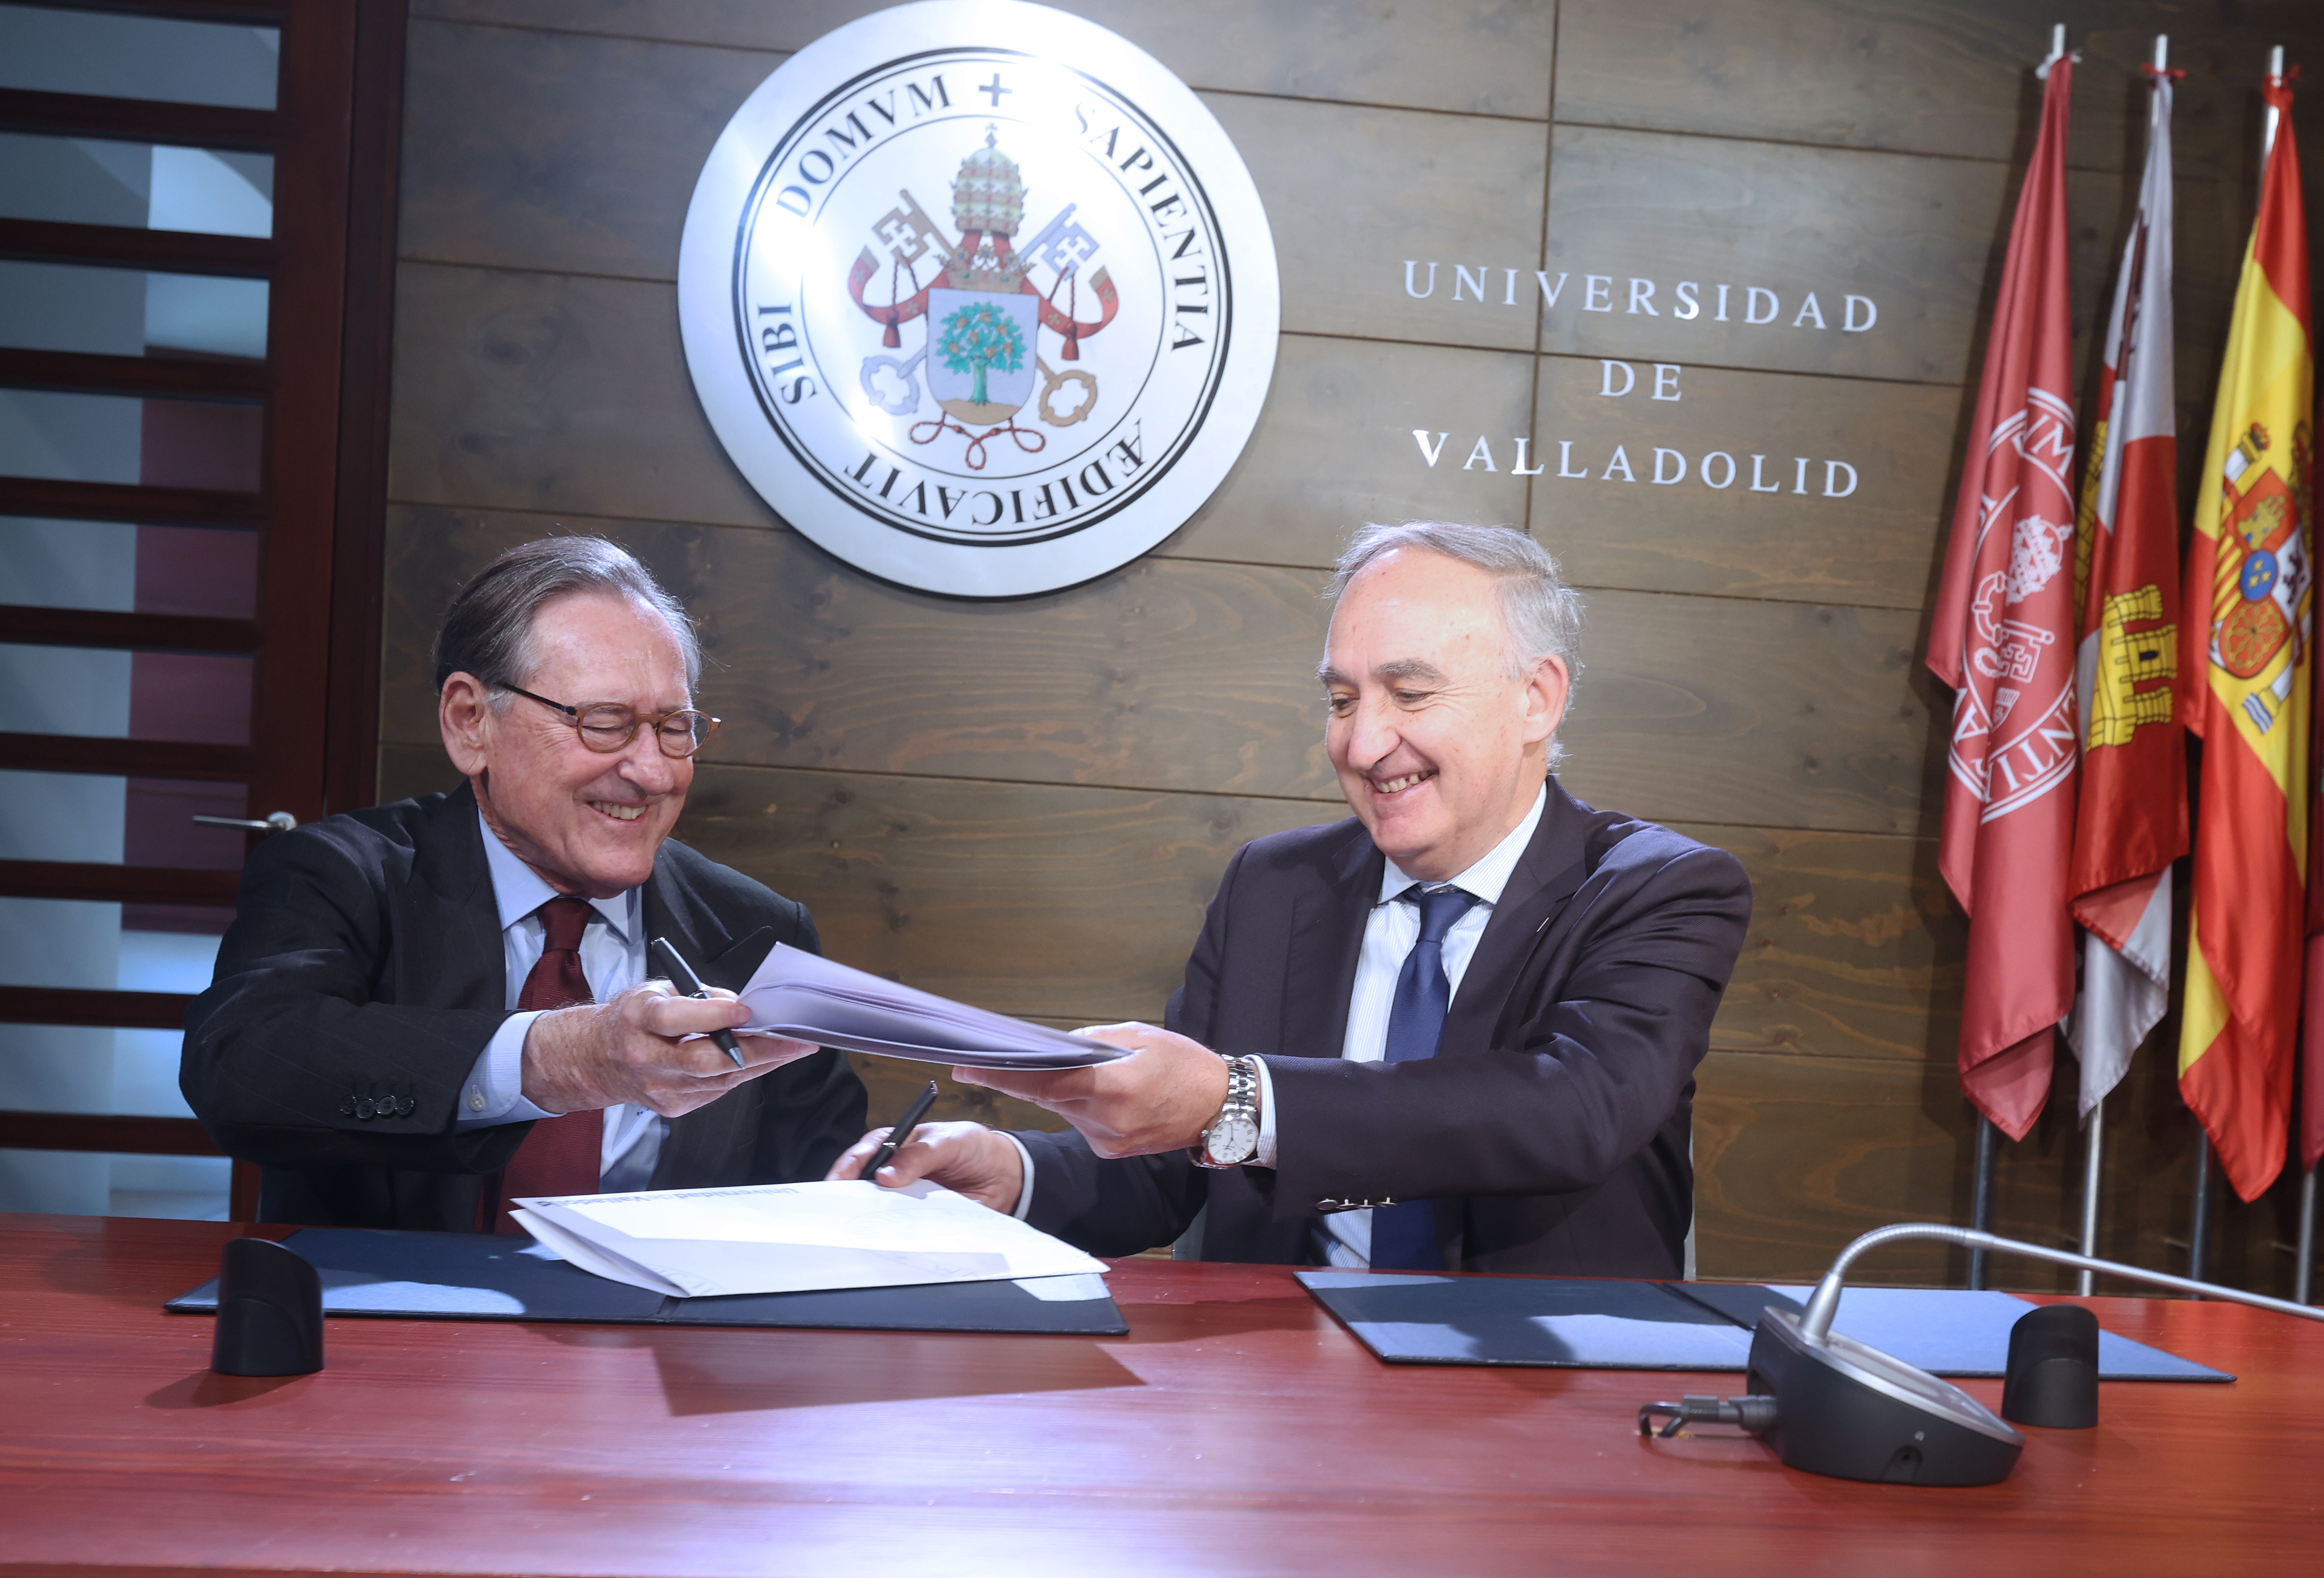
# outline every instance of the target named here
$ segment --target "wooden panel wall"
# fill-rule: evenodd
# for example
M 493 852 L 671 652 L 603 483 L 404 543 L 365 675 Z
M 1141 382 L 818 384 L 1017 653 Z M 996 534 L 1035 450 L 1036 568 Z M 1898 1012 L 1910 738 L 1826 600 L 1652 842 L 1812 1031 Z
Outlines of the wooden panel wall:
M 954 602 L 872 581 L 788 531 L 725 460 L 694 401 L 678 344 L 673 285 L 681 218 L 702 159 L 734 106 L 785 55 L 872 5 L 848 0 L 414 0 L 410 57 L 383 669 L 383 794 L 441 786 L 424 651 L 449 592 L 500 547 L 555 529 L 602 531 L 632 547 L 704 617 L 712 660 L 704 703 L 728 719 L 679 834 L 813 906 L 836 956 L 1057 1024 L 1158 1014 L 1224 859 L 1250 836 L 1338 816 L 1309 676 L 1324 629 L 1323 568 L 1356 522 L 1423 515 L 1521 522 L 1561 556 L 1591 606 L 1565 780 L 1588 799 L 1667 821 L 1747 862 L 1758 909 L 1697 1102 L 1699 1263 L 1707 1276 L 1808 1277 L 1853 1232 L 1906 1216 L 1966 1218 L 1971 1127 L 1952 1072 L 1963 925 L 1934 872 L 1933 826 L 1949 698 L 1918 663 L 1985 318 L 2035 115 L 2046 25 L 2005 0 L 1452 0 L 1383 8 L 1346 0 L 1067 1 L 1149 50 L 1199 90 L 1241 149 L 1266 201 L 1282 263 L 1285 333 L 1269 402 L 1246 457 L 1204 512 L 1147 558 L 1077 589 L 1001 604 Z M 2160 26 L 2186 69 L 2179 118 L 2181 429 L 2200 435 L 2255 183 L 2256 77 L 2265 42 L 2324 63 L 2324 30 L 2308 4 L 2070 2 L 2053 8 L 2084 51 L 2071 150 L 2077 312 L 2085 344 L 2134 198 L 2144 106 L 2134 68 Z M 2181 1261 L 2192 1134 L 2154 1051 L 2117 1103 L 2107 1252 L 2156 1266 Z M 2000 1227 L 2055 1241 L 2070 1239 L 2080 1141 L 2056 1112 L 2003 1166 Z M 2218 1270 L 2253 1286 L 2283 1286 L 2282 1201 L 2229 1213 Z M 1776 290 L 1784 319 L 1764 327 L 1669 314 L 1678 280 Z M 1606 396 L 1604 358 L 1681 365 L 1678 401 Z M 1780 492 L 1702 486 L 1711 451 L 1764 456 Z M 959 1093 L 948 1110 L 1021 1122 L 1028 1113 Z M 918 1076 L 867 1066 L 882 1111 Z M 1655 448 L 1688 457 L 1689 482 L 1655 484 Z M 1897 1257 L 1874 1276 L 1943 1273 L 1941 1256 Z M 1841 327 L 1848 293 L 1878 302 L 1875 329 Z M 1588 273 L 1609 278 L 1613 310 L 1581 310 Z M 1491 271 L 1485 300 L 1455 290 L 1454 265 Z M 1828 458 L 1855 469 L 1854 492 L 1824 499 Z M 1534 270 L 1572 292 L 1544 309 Z M 1827 327 L 1792 321 L 1814 290 Z

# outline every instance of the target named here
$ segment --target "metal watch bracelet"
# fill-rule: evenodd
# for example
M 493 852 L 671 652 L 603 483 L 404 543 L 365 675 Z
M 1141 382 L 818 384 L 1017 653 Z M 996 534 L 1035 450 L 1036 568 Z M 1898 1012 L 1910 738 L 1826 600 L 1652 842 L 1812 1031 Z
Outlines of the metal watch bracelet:
M 1257 1153 L 1259 1135 L 1259 1079 L 1256 1061 L 1248 1057 L 1224 1058 L 1229 1077 L 1227 1096 L 1223 1107 L 1191 1149 L 1192 1158 L 1199 1167 L 1224 1170 L 1249 1163 Z

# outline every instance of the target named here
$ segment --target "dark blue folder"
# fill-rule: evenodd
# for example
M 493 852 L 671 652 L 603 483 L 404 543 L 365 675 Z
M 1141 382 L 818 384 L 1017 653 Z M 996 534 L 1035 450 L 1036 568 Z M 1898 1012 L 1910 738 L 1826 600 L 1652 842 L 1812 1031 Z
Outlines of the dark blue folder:
M 1378 1357 L 1387 1362 L 1716 1371 L 1745 1370 L 1758 1314 L 1770 1304 L 1799 1313 L 1808 1289 L 1746 1285 L 1317 1270 L 1298 1272 L 1298 1280 Z M 2003 1292 L 1872 1287 L 1844 1289 L 1833 1328 L 1936 1375 L 1997 1378 L 2005 1373 L 2010 1326 L 2033 1306 Z M 2100 1379 L 2226 1381 L 2233 1376 L 2104 1331 L 2100 1332 Z
M 600 1278 L 548 1256 L 529 1239 L 503 1235 L 306 1228 L 283 1241 L 319 1270 L 327 1315 L 416 1318 L 1104 1335 L 1125 1335 L 1129 1328 L 1111 1297 L 1072 1300 L 1045 1299 L 1008 1280 L 693 1298 L 672 1297 Z M 214 1278 L 164 1306 L 172 1313 L 211 1314 L 217 1309 L 217 1284 Z

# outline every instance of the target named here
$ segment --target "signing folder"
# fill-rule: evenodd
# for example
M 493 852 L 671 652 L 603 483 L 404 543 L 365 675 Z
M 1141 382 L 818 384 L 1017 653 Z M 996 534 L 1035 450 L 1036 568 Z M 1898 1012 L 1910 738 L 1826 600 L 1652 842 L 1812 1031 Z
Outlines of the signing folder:
M 1742 1285 L 1315 1270 L 1297 1272 L 1298 1280 L 1379 1359 L 1395 1363 L 1692 1370 L 1744 1370 L 1759 1313 L 1771 1305 L 1802 1314 L 1811 1288 Z M 1854 1287 L 1844 1289 L 1833 1328 L 1936 1375 L 1999 1378 L 2006 1370 L 2010 1326 L 2034 1306 L 2008 1294 L 1989 1291 Z M 2102 1380 L 2232 1381 L 2233 1376 L 2102 1330 L 2098 1360 Z
M 307 1228 L 283 1241 L 320 1271 L 326 1315 L 466 1320 L 836 1328 L 912 1331 L 1121 1335 L 1129 1330 L 1100 1277 L 1090 1274 L 709 1297 L 676 1297 L 590 1274 L 557 1258 L 529 1239 L 508 1235 Z M 172 1313 L 211 1314 L 217 1307 L 215 1278 L 165 1305 Z

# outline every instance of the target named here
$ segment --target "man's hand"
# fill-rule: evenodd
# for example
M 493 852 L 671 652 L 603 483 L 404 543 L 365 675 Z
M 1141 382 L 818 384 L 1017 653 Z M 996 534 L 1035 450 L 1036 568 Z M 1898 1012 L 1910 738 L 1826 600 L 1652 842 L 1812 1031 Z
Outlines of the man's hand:
M 680 996 L 667 982 L 649 981 L 605 1002 L 544 1012 L 531 1023 L 523 1047 L 522 1093 L 527 1100 L 552 1113 L 600 1109 L 622 1103 L 642 1105 L 665 1117 L 676 1117 L 706 1104 L 735 1086 L 815 1052 L 811 1044 L 775 1038 L 740 1036 L 736 1040 L 748 1062 L 740 1070 L 706 1033 L 747 1024 L 751 1010 L 721 988 L 707 1001 Z
M 952 1075 L 958 1083 L 984 1086 L 1035 1103 L 1062 1116 L 1086 1138 L 1095 1154 L 1108 1158 L 1167 1152 L 1192 1146 L 1224 1107 L 1229 1082 L 1224 1059 L 1188 1038 L 1136 1022 L 1084 1029 L 1075 1033 L 1132 1051 L 1132 1057 L 1089 1067 L 1045 1072 L 955 1067 Z
M 963 1121 L 920 1125 L 873 1181 L 893 1189 L 922 1179 L 963 1195 L 1001 1213 L 1014 1213 L 1024 1186 L 1021 1154 L 1014 1142 L 979 1123 Z M 853 1179 L 890 1131 L 885 1128 L 872 1130 L 837 1159 L 826 1176 L 831 1180 Z

